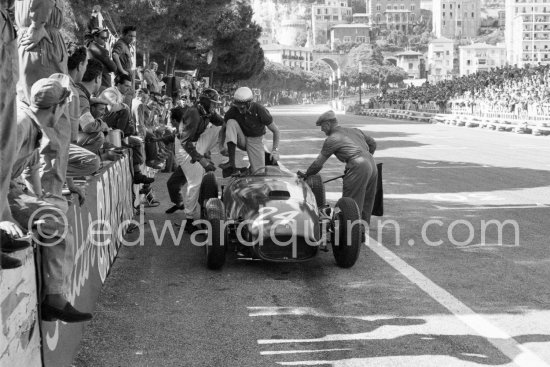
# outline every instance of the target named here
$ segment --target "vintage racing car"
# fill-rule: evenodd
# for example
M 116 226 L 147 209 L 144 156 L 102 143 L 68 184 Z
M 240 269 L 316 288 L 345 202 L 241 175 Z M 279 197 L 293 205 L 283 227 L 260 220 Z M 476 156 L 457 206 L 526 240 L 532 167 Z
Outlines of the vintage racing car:
M 249 253 L 250 257 L 275 262 L 296 262 L 309 260 L 316 256 L 320 249 L 326 251 L 330 242 L 337 265 L 344 268 L 353 267 L 358 257 L 362 241 L 363 230 L 357 205 L 352 198 L 340 198 L 334 208 L 326 205 L 324 185 L 319 175 L 312 176 L 305 181 L 283 167 L 277 166 L 267 166 L 253 173 L 230 178 L 220 186 L 214 174 L 209 172 L 203 177 L 199 200 L 203 218 L 209 226 L 206 250 L 206 266 L 211 269 L 220 269 L 224 264 L 228 251 Z

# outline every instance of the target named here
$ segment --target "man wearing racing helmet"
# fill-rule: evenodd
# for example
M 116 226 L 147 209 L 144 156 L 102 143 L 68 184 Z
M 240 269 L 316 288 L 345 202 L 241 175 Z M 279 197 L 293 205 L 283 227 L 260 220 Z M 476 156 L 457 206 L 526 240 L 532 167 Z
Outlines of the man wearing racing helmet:
M 251 173 L 265 166 L 265 151 L 263 143 L 263 137 L 266 132 L 266 126 L 273 134 L 273 142 L 270 159 L 275 162 L 279 159 L 278 147 L 279 143 L 279 132 L 278 128 L 275 124 L 271 115 L 267 109 L 258 103 L 253 102 L 253 94 L 251 89 L 247 87 L 240 87 L 235 92 L 232 106 L 226 113 L 224 117 L 226 123 L 225 130 L 225 142 L 223 147 L 220 146 L 220 152 L 229 157 L 229 161 L 220 165 L 221 169 L 230 169 L 233 173 L 237 170 L 235 164 L 235 157 L 236 147 L 247 152 L 251 168 Z
M 177 125 L 180 134 L 175 138 L 176 158 L 179 167 L 169 181 L 168 186 L 171 198 L 176 207 L 168 210 L 169 213 L 182 208 L 187 218 L 186 229 L 190 233 L 196 229 L 192 224 L 193 219 L 200 219 L 200 208 L 198 204 L 198 200 L 202 178 L 205 172 L 217 170 L 215 166 L 207 157 L 211 149 L 215 147 L 218 141 L 218 135 L 224 122 L 222 117 L 215 110 L 214 105 L 221 103 L 218 92 L 210 87 L 202 92 L 197 103 L 185 110 L 180 121 L 174 121 Z M 180 188 L 187 183 L 185 194 L 181 197 Z

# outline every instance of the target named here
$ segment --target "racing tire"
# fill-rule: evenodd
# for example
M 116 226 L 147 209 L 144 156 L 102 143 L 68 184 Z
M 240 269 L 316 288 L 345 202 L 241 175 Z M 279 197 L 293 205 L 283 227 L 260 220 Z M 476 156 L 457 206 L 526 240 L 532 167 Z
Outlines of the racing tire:
M 218 198 L 210 198 L 205 205 L 206 218 L 210 223 L 211 231 L 208 235 L 208 241 L 205 247 L 206 251 L 206 264 L 209 269 L 216 270 L 222 268 L 225 262 L 226 254 L 226 231 L 224 227 L 225 225 L 225 210 L 223 202 Z
M 334 232 L 332 240 L 332 247 L 334 257 L 338 266 L 342 268 L 349 268 L 353 266 L 357 260 L 360 252 L 361 244 L 362 227 L 359 223 L 360 217 L 358 206 L 352 198 L 342 197 L 337 203 L 335 209 L 335 216 L 333 220 L 334 228 Z
M 324 184 L 320 175 L 316 174 L 311 176 L 307 177 L 306 182 L 311 189 L 315 197 L 318 209 L 326 205 L 326 196 Z
M 203 176 L 199 193 L 199 204 L 201 208 L 201 212 L 204 212 L 205 205 L 208 200 L 212 198 L 218 198 L 218 186 L 216 177 L 213 172 L 208 172 Z

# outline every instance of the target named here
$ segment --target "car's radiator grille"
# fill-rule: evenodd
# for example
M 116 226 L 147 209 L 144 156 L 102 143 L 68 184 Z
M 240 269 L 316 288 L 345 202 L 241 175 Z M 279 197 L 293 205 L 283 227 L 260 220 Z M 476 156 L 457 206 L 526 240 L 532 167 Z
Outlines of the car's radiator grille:
M 275 243 L 274 239 L 266 237 L 258 247 L 258 251 L 261 257 L 267 260 L 278 261 L 302 261 L 307 260 L 315 256 L 319 246 L 309 245 L 303 237 L 295 237 L 288 235 L 283 236 L 279 235 L 276 238 L 279 243 Z

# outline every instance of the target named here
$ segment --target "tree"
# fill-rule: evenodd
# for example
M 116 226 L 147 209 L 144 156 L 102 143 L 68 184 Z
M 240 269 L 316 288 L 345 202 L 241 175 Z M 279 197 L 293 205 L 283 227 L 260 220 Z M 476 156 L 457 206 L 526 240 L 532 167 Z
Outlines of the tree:
M 263 70 L 265 64 L 263 51 L 258 40 L 262 31 L 261 27 L 252 20 L 253 13 L 251 6 L 242 1 L 238 1 L 230 6 L 226 7 L 217 18 L 213 42 L 214 62 L 206 69 L 214 73 L 216 79 L 233 82 L 234 81 L 247 79 L 259 73 Z
M 111 32 L 119 35 L 124 25 L 135 24 L 138 28 L 138 50 L 145 53 L 159 54 L 174 61 L 194 50 L 199 41 L 205 39 L 211 39 L 219 15 L 232 0 L 114 0 L 96 0 L 91 2 L 87 0 L 71 0 L 70 4 L 74 13 L 74 19 L 77 24 L 78 38 L 82 39 L 88 23 L 93 6 L 100 5 L 107 19 L 112 20 Z

